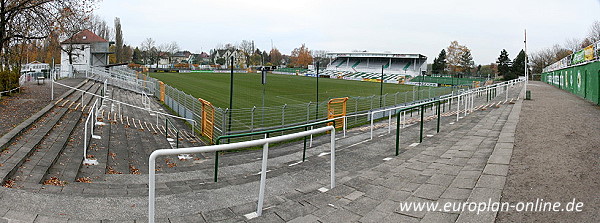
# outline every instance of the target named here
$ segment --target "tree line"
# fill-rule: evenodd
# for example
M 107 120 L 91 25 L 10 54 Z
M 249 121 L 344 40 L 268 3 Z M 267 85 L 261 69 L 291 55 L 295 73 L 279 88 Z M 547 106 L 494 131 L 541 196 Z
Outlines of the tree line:
M 551 46 L 537 51 L 532 53 L 530 58 L 530 62 L 532 73 L 536 74 L 540 74 L 544 68 L 575 52 L 596 42 L 600 41 L 600 21 L 596 20 L 589 26 L 588 32 L 586 36 L 582 38 L 574 38 L 568 39 L 562 44 L 555 44 Z

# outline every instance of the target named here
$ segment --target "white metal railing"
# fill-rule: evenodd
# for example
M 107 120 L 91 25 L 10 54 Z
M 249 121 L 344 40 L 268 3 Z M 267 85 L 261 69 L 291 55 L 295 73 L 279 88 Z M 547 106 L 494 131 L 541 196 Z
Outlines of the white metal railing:
M 89 126 L 91 138 L 96 139 L 101 139 L 101 137 L 97 135 L 94 135 L 94 125 L 96 124 L 99 104 L 98 105 L 98 100 L 97 98 L 93 105 L 89 108 L 88 117 L 86 118 L 83 139 L 84 137 L 83 152 L 83 164 L 86 165 L 97 165 L 98 163 L 97 159 L 88 158 L 87 154 L 88 142 L 88 126 Z M 82 105 L 83 103 L 83 96 L 82 98 Z
M 155 166 L 156 158 L 160 156 L 170 155 L 187 154 L 222 151 L 245 148 L 257 146 L 263 146 L 263 153 L 261 169 L 261 176 L 257 209 L 255 213 L 250 213 L 251 217 L 261 216 L 263 207 L 264 200 L 267 166 L 269 144 L 293 139 L 326 132 L 331 130 L 330 145 L 330 189 L 335 188 L 335 129 L 332 125 L 311 130 L 285 135 L 275 137 L 235 143 L 208 146 L 173 149 L 162 149 L 152 152 L 149 158 L 149 178 L 148 219 L 150 223 L 154 223 L 155 217 Z
M 160 115 L 173 118 L 191 122 L 191 130 L 193 133 L 195 129 L 197 124 L 196 120 L 182 117 L 163 112 L 156 110 L 152 110 L 149 108 L 142 107 L 130 104 L 120 101 L 106 97 L 107 96 L 100 95 L 83 90 L 63 84 L 58 82 L 52 81 L 53 84 L 57 84 L 57 85 L 69 88 L 81 92 L 83 97 L 84 94 L 88 94 L 93 97 L 98 97 L 104 99 L 102 100 L 110 101 L 117 104 L 119 109 L 118 113 L 120 117 L 122 117 L 121 110 L 121 105 L 127 106 L 133 108 L 138 109 L 149 112 L 151 114 L 155 114 L 157 117 L 157 124 L 158 122 L 158 115 Z M 52 91 L 52 98 L 54 98 L 54 94 Z

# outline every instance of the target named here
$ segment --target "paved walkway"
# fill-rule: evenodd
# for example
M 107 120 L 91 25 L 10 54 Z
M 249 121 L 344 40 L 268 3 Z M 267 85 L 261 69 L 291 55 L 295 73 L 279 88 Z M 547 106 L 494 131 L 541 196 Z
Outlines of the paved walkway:
M 518 101 L 515 105 L 503 105 L 488 112 L 477 112 L 453 125 L 461 125 L 449 131 L 444 131 L 383 164 L 376 167 L 358 177 L 348 181 L 325 193 L 312 193 L 289 200 L 280 205 L 266 211 L 259 221 L 281 220 L 295 222 L 473 222 L 494 222 L 497 212 L 492 211 L 479 213 L 466 211 L 442 211 L 442 205 L 447 202 L 461 203 L 466 202 L 476 202 L 499 201 L 505 183 L 514 142 L 514 134 L 522 102 Z M 401 203 L 422 202 L 426 203 L 439 202 L 441 206 L 435 211 L 426 211 L 402 210 Z M 393 140 L 385 140 L 376 146 L 392 145 Z
M 582 99 L 570 93 L 540 82 L 531 82 L 529 89 L 532 93 L 532 100 L 524 102 L 520 120 L 516 130 L 516 142 L 505 189 L 502 194 L 502 202 L 534 202 L 538 199 L 551 202 L 561 202 L 565 205 L 574 199 L 584 205 L 581 212 L 503 212 L 497 217 L 498 222 L 542 222 L 546 221 L 565 222 L 600 222 L 600 107 Z

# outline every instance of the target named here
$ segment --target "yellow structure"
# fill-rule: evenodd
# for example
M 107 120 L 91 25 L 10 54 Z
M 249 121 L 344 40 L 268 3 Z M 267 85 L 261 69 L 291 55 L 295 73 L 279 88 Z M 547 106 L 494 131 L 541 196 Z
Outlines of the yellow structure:
M 160 88 L 159 86 L 160 92 L 160 101 L 163 102 L 165 101 L 165 84 L 161 81 L 159 81 Z
M 340 117 L 342 117 L 346 115 L 346 107 L 348 99 L 348 97 L 344 97 L 346 98 L 337 98 L 331 99 L 328 103 L 328 119 L 334 119 Z M 336 120 L 335 125 L 336 128 L 341 128 L 345 125 L 344 124 L 343 120 Z
M 197 99 L 202 103 L 202 111 L 201 116 L 202 120 L 201 127 L 202 135 L 208 137 L 212 143 L 213 136 L 214 120 L 214 107 L 210 102 L 200 98 Z

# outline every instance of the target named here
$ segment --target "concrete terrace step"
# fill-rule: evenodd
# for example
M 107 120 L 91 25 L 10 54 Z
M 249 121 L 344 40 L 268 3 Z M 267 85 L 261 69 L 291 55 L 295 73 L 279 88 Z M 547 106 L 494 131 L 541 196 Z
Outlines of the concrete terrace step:
M 62 149 L 54 151 L 54 158 L 51 163 L 49 163 L 47 172 L 43 179 L 44 180 L 48 180 L 55 176 L 59 181 L 72 182 L 75 180 L 76 174 L 83 160 L 82 154 L 85 119 L 83 116 L 83 112 L 75 111 L 69 119 L 77 120 L 75 127 L 71 131 L 69 135 L 70 140 Z M 93 97 L 87 97 L 82 104 L 86 105 L 86 109 L 89 109 L 95 101 Z M 102 88 L 102 84 L 96 83 L 94 88 L 90 91 L 98 94 Z
M 70 108 L 60 106 L 56 106 L 52 102 L 52 107 L 47 110 L 43 109 L 43 114 L 39 113 L 33 116 L 41 116 L 41 118 L 35 118 L 37 121 L 27 130 L 22 132 L 20 136 L 15 138 L 10 145 L 5 149 L 0 157 L 0 161 L 2 165 L 0 168 L 0 173 L 3 181 L 7 186 L 11 186 L 12 180 L 8 181 L 10 177 L 17 172 L 17 168 L 22 164 L 28 161 L 28 157 L 35 151 L 46 136 Z M 63 98 L 68 98 L 66 99 L 76 101 L 78 96 L 71 91 L 64 93 Z M 84 85 L 83 83 L 78 86 L 85 90 L 92 86 L 90 82 Z

